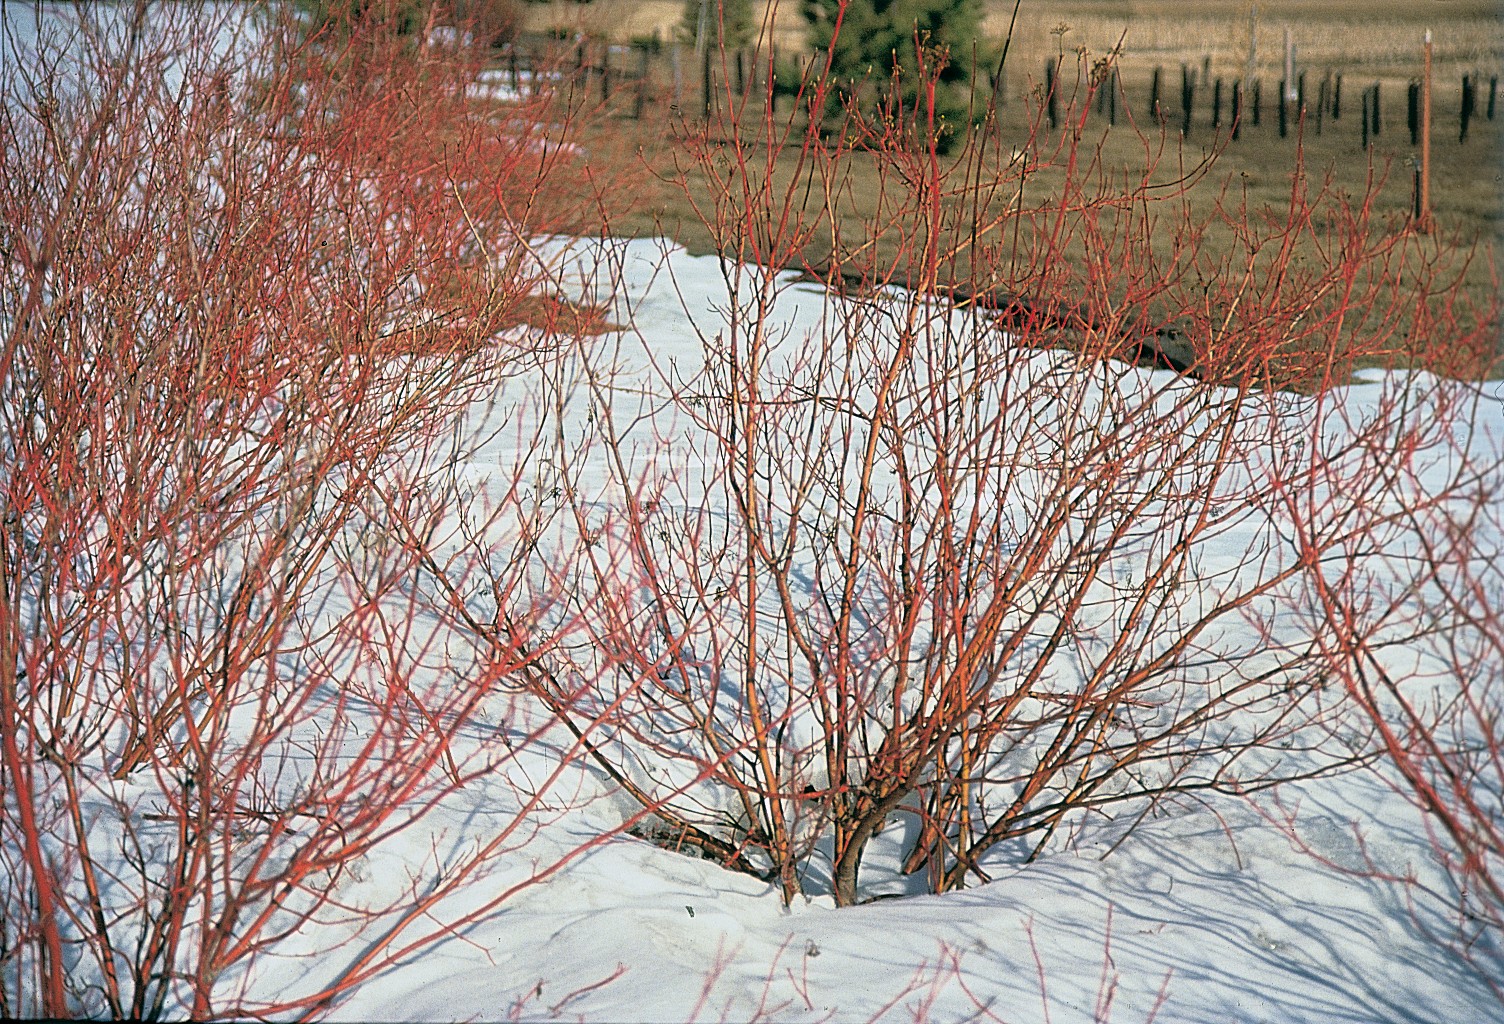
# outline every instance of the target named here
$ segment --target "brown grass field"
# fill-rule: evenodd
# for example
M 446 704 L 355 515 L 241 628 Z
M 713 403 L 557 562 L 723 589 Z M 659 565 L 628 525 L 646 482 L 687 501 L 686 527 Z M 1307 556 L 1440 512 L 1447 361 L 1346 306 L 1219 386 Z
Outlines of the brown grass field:
M 1486 119 L 1489 77 L 1504 73 L 1504 8 L 1481 0 L 1423 3 L 1390 0 L 1263 1 L 1209 0 L 1191 5 L 1172 0 L 1041 2 L 1023 0 L 1002 81 L 997 129 L 1003 154 L 1027 136 L 1048 58 L 1061 62 L 1061 93 L 1068 97 L 1086 68 L 1114 54 L 1125 98 L 1115 127 L 1094 111 L 1085 123 L 1084 147 L 1100 151 L 1103 168 L 1135 174 L 1143 167 L 1147 147 L 1165 152 L 1156 180 L 1173 180 L 1182 167 L 1211 166 L 1188 198 L 1198 215 L 1241 195 L 1252 210 L 1288 207 L 1299 134 L 1307 179 L 1351 197 L 1362 196 L 1370 180 L 1382 181 L 1374 207 L 1382 231 L 1408 231 L 1417 149 L 1411 146 L 1406 121 L 1406 85 L 1421 76 L 1423 31 L 1433 31 L 1434 106 L 1432 205 L 1436 234 L 1479 249 L 1456 286 L 1470 301 L 1487 306 L 1500 296 L 1494 253 L 1504 239 L 1504 96 L 1499 96 L 1494 120 Z M 617 86 L 607 129 L 594 137 L 596 158 L 638 161 L 650 172 L 629 203 L 602 212 L 610 232 L 620 235 L 667 235 L 696 252 L 712 251 L 717 244 L 690 204 L 708 200 L 704 178 L 686 167 L 681 139 L 695 128 L 699 83 L 682 58 L 677 91 L 666 55 L 652 63 L 642 120 L 633 120 L 635 87 Z M 650 37 L 673 39 L 682 6 L 666 0 L 596 0 L 584 3 L 529 4 L 529 28 L 620 42 Z M 1308 81 L 1308 106 L 1315 106 L 1316 83 L 1329 73 L 1343 79 L 1341 117 L 1279 137 L 1273 101 L 1282 72 L 1284 31 L 1288 26 Z M 872 200 L 882 190 L 857 158 L 833 215 L 853 238 L 873 214 Z M 1237 141 L 1228 138 L 1231 83 L 1245 76 L 1250 60 L 1265 97 L 1260 125 L 1244 121 Z M 1359 113 L 1363 90 L 1377 82 L 1382 92 L 1384 121 L 1368 152 L 1362 148 Z M 801 48 L 797 7 L 784 4 L 771 34 L 782 55 Z M 1201 77 L 1191 131 L 1181 134 L 1179 95 L 1182 62 Z M 1478 107 L 1465 142 L 1458 140 L 1462 74 L 1480 80 Z M 1149 113 L 1150 80 L 1156 66 L 1163 67 L 1162 103 L 1170 108 L 1163 127 Z M 990 0 L 985 26 L 998 40 L 1006 31 L 1013 4 Z M 1028 179 L 1034 195 L 1047 195 L 1058 181 L 1058 169 L 1045 166 Z M 1225 81 L 1222 128 L 1212 126 L 1209 82 Z M 1226 232 L 1211 231 L 1201 245 L 1230 245 Z M 809 250 L 804 258 L 817 265 L 825 254 Z

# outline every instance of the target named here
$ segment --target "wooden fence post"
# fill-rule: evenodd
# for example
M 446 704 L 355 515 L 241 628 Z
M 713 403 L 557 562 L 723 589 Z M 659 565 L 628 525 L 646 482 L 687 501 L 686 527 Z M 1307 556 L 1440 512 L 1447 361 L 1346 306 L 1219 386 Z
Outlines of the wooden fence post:
M 702 115 L 707 122 L 710 118 L 712 106 L 712 70 L 711 49 L 708 45 L 702 48 Z
M 1284 27 L 1284 75 L 1281 88 L 1281 100 L 1282 106 L 1287 106 L 1297 99 L 1296 90 L 1296 53 L 1291 27 L 1287 23 Z
M 1192 122 L 1194 99 L 1195 81 L 1191 70 L 1188 65 L 1183 63 L 1182 68 L 1181 100 L 1182 112 L 1182 135 L 1189 136 Z
M 1407 125 L 1411 146 L 1418 146 L 1420 133 L 1420 97 L 1421 87 L 1419 82 L 1411 80 L 1407 87 Z
M 682 100 L 682 84 L 683 76 L 682 72 L 681 47 L 679 41 L 671 42 L 670 57 L 672 80 L 672 105 L 676 108 L 680 107 Z
M 1055 58 L 1048 58 L 1046 66 L 1045 77 L 1048 121 L 1052 130 L 1058 126 L 1057 86 L 1057 67 Z
M 1424 33 L 1423 46 L 1424 50 L 1421 107 L 1421 152 L 1419 194 L 1419 211 L 1417 217 L 1417 229 L 1424 233 L 1430 229 L 1430 150 L 1432 111 L 1432 32 L 1428 29 Z
M 777 47 L 769 43 L 766 67 L 765 90 L 770 108 L 770 112 L 776 116 L 779 97 L 779 90 L 777 86 Z
M 1468 134 L 1469 124 L 1475 109 L 1476 100 L 1474 83 L 1471 75 L 1464 75 L 1462 79 L 1462 93 L 1459 114 L 1460 122 L 1459 143 L 1465 143 Z
M 1235 80 L 1232 85 L 1231 106 L 1232 125 L 1231 130 L 1231 139 L 1235 141 L 1239 139 L 1242 125 L 1242 82 Z

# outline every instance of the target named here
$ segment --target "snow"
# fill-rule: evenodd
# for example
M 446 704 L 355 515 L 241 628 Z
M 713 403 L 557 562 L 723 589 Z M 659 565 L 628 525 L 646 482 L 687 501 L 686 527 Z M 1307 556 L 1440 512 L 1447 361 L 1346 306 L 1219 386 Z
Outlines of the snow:
M 928 1019 L 1331 1022 L 1481 1020 L 1499 1009 L 1489 985 L 1501 979 L 1492 936 L 1483 936 L 1470 962 L 1449 950 L 1448 880 L 1434 864 L 1426 824 L 1383 778 L 1360 771 L 1285 786 L 1253 797 L 1165 803 L 1130 831 L 1130 816 L 1081 826 L 1075 843 L 1059 836 L 1032 862 L 993 856 L 990 882 L 948 895 L 916 895 L 837 910 L 828 896 L 799 897 L 788 908 L 768 883 L 620 834 L 573 857 L 577 846 L 621 824 L 632 808 L 599 773 L 581 765 L 551 790 L 553 812 L 479 886 L 441 905 L 435 916 L 458 915 L 525 877 L 530 865 L 567 864 L 444 941 L 364 985 L 333 1013 L 335 1019 L 817 1020 Z M 670 366 L 687 378 L 729 300 L 719 262 L 651 240 L 573 248 L 559 290 L 618 304 L 612 319 L 634 327 L 599 343 L 611 360 L 616 413 L 638 427 L 626 448 L 645 460 L 670 448 L 681 461 L 695 431 L 670 415 L 661 372 Z M 382 851 L 388 864 L 350 887 L 387 886 L 432 860 L 435 836 L 455 845 L 487 835 L 482 810 L 516 805 L 508 779 L 483 778 L 446 801 L 416 830 Z M 507 486 L 520 434 L 499 420 L 527 415 L 545 382 L 520 378 L 478 412 L 470 432 L 487 441 L 468 454 L 461 471 L 467 491 Z M 818 336 L 833 300 L 790 278 L 778 311 L 791 337 Z M 1419 378 L 1371 374 L 1336 397 L 1355 421 Z M 262 958 L 252 991 L 293 988 L 304 965 L 294 948 Z M 1496 447 L 1501 435 L 1500 386 L 1487 384 L 1473 424 L 1475 436 Z M 604 467 L 577 466 L 580 493 L 610 503 Z M 1177 386 L 1165 372 L 1122 369 L 1119 382 L 1145 388 Z M 1222 535 L 1229 565 L 1260 531 L 1234 528 Z M 574 429 L 586 429 L 588 404 L 579 396 L 565 407 Z M 884 837 L 871 857 L 893 857 L 899 837 Z
M 1416 931 L 1405 888 L 1337 875 L 1294 849 L 1279 831 L 1250 813 L 1230 811 L 1220 820 L 1203 811 L 1148 824 L 1106 860 L 1090 849 L 1051 856 L 970 890 L 838 910 L 819 897 L 783 910 L 776 893 L 748 878 L 629 839 L 614 840 L 547 884 L 521 893 L 496 919 L 361 990 L 336 1019 L 502 1019 L 518 1008 L 527 1017 L 617 1021 L 748 1020 L 762 1014 L 776 1020 L 971 1019 L 983 1011 L 1002 1020 L 1094 1021 L 1101 1001 L 1111 996 L 1113 1021 L 1143 1021 L 1165 997 L 1156 1021 L 1420 1021 L 1485 1019 L 1492 997 L 1478 977 Z M 1359 867 L 1362 854 L 1344 819 L 1359 809 L 1339 804 L 1302 830 L 1319 835 L 1322 853 Z M 1388 861 L 1415 854 L 1416 835 L 1390 836 L 1372 853 Z M 568 998 L 621 968 L 625 971 L 607 986 Z
M 501 102 L 521 102 L 541 93 L 553 92 L 560 78 L 557 74 L 541 73 L 535 75 L 533 71 L 520 69 L 514 73 L 506 69 L 493 68 L 481 71 L 466 92 L 470 97 Z

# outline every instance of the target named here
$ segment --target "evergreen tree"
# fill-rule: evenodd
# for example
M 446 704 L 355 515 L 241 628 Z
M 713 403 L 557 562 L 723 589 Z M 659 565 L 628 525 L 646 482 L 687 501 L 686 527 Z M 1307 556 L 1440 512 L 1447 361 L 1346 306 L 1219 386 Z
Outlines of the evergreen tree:
M 720 43 L 728 50 L 746 46 L 752 39 L 757 29 L 752 0 L 685 0 L 680 28 L 681 35 L 686 41 L 700 43 L 713 49 Z
M 888 94 L 892 76 L 897 72 L 900 97 L 911 111 L 922 95 L 916 42 L 926 50 L 926 65 L 931 69 L 939 65 L 936 118 L 942 121 L 942 140 L 953 139 L 961 131 L 971 105 L 971 89 L 979 60 L 985 73 L 987 52 L 980 39 L 982 12 L 980 0 L 847 0 L 846 12 L 834 41 L 832 72 L 836 87 L 828 102 L 827 114 L 836 113 L 843 104 L 852 101 L 876 111 Z M 802 12 L 810 26 L 810 42 L 818 52 L 831 47 L 841 0 L 803 0 Z

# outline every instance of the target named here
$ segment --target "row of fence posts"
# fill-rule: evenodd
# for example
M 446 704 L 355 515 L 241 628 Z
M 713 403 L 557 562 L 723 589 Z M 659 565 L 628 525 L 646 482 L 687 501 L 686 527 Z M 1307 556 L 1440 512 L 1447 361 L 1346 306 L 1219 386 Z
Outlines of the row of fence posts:
M 1178 112 L 1166 94 L 1164 68 L 1156 64 L 1151 75 L 1148 109 L 1161 124 L 1170 124 L 1173 114 L 1182 134 L 1189 136 L 1197 120 L 1197 107 L 1210 85 L 1210 127 L 1230 129 L 1230 139 L 1237 140 L 1245 129 L 1262 125 L 1265 99 L 1262 80 L 1211 78 L 1208 57 L 1199 69 L 1181 64 Z M 641 120 L 652 100 L 650 66 L 653 53 L 667 50 L 671 72 L 673 108 L 683 108 L 686 57 L 694 53 L 678 43 L 590 47 L 585 40 L 575 40 L 572 63 L 574 78 L 586 88 L 594 78 L 602 103 L 610 103 L 617 89 L 631 89 L 631 116 Z M 1302 115 L 1316 135 L 1322 135 L 1326 120 L 1339 121 L 1343 112 L 1343 75 L 1326 71 L 1316 85 L 1314 103 L 1310 104 L 1306 72 L 1298 73 L 1293 89 L 1281 78 L 1274 104 L 1279 137 L 1286 138 Z M 777 55 L 728 51 L 722 73 L 720 51 L 705 46 L 698 55 L 699 106 L 702 116 L 710 116 L 716 102 L 716 82 L 723 72 L 739 95 L 752 83 L 771 74 Z M 1492 122 L 1497 108 L 1498 74 L 1488 75 L 1485 91 L 1481 75 L 1469 74 L 1461 77 L 1458 142 L 1466 142 L 1472 121 L 1480 115 Z M 504 56 L 513 89 L 521 93 L 525 74 L 529 90 L 538 88 L 539 49 L 514 44 Z M 1367 150 L 1383 127 L 1381 86 L 1376 82 L 1361 90 L 1360 145 Z M 1112 67 L 1095 93 L 1095 112 L 1116 125 L 1125 94 L 1118 67 Z M 1047 122 L 1058 128 L 1062 93 L 1058 61 L 1052 58 L 1046 62 L 1044 85 Z M 1421 83 L 1413 80 L 1407 87 L 1407 125 L 1412 146 L 1418 144 Z
M 1314 106 L 1309 101 L 1306 72 L 1297 74 L 1294 90 L 1288 90 L 1286 80 L 1280 80 L 1275 105 L 1279 138 L 1287 137 L 1302 114 L 1316 135 L 1323 134 L 1325 120 L 1338 121 L 1342 117 L 1343 75 L 1327 71 L 1317 84 Z M 1230 137 L 1237 141 L 1245 127 L 1260 127 L 1264 108 L 1262 81 L 1254 77 L 1246 88 L 1239 78 L 1227 83 L 1220 77 L 1211 80 L 1210 125 L 1214 128 L 1230 127 Z M 1194 126 L 1198 94 L 1209 77 L 1182 63 L 1181 68 L 1178 111 L 1174 111 L 1164 91 L 1164 67 L 1155 65 L 1150 80 L 1149 109 L 1160 124 L 1170 123 L 1172 113 L 1177 113 L 1180 132 L 1189 137 Z M 1361 147 L 1367 150 L 1382 128 L 1381 87 L 1377 81 L 1362 90 L 1360 127 Z M 1471 122 L 1479 115 L 1481 75 L 1462 75 L 1459 108 L 1459 142 L 1466 142 Z M 1116 67 L 1096 91 L 1095 110 L 1116 125 L 1123 87 Z M 1054 58 L 1046 62 L 1044 82 L 1047 121 L 1053 129 L 1060 123 L 1059 102 L 1062 91 Z M 1407 88 L 1407 123 L 1412 146 L 1418 144 L 1421 83 L 1413 80 Z M 1498 74 L 1488 76 L 1482 115 L 1487 121 L 1494 121 L 1498 94 Z
M 702 116 L 709 117 L 717 100 L 716 82 L 722 78 L 720 50 L 704 46 L 696 57 L 692 49 L 677 43 L 638 42 L 628 45 L 605 45 L 577 39 L 562 62 L 553 61 L 558 73 L 569 74 L 577 88 L 598 89 L 601 102 L 607 105 L 622 91 L 631 90 L 631 116 L 640 120 L 656 97 L 652 93 L 651 63 L 655 54 L 667 52 L 674 110 L 682 107 L 688 68 L 693 67 L 699 78 L 699 105 Z M 557 55 L 558 49 L 545 43 L 527 44 L 516 41 L 507 48 L 502 61 L 514 92 L 536 91 L 542 68 L 551 64 L 544 56 L 551 50 Z M 725 53 L 725 77 L 740 95 L 751 84 L 766 85 L 766 76 L 770 75 L 777 55 L 736 50 Z

